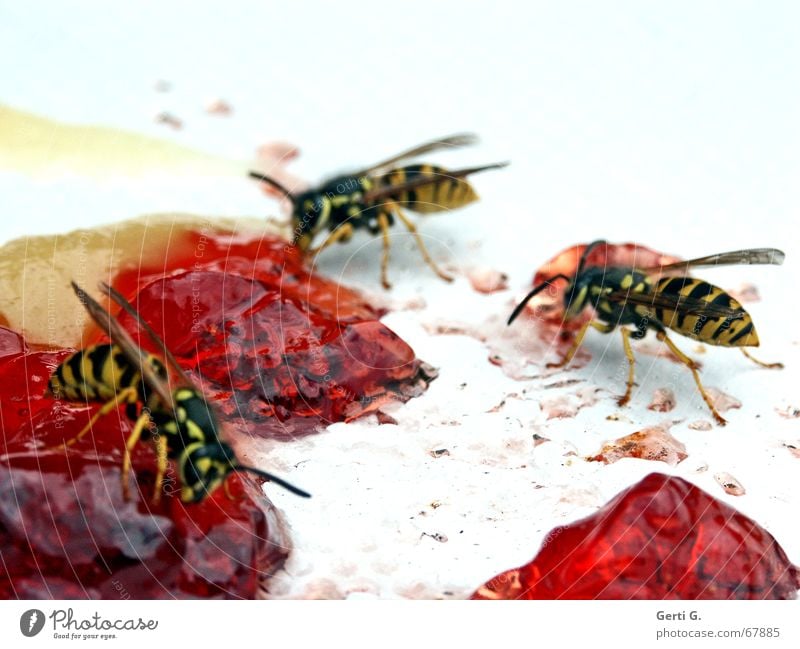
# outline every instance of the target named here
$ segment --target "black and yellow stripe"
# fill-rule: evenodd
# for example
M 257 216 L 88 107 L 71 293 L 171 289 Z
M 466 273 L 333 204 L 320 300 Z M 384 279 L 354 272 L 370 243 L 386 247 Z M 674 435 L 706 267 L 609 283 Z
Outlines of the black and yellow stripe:
M 106 343 L 93 345 L 69 355 L 56 369 L 49 379 L 49 391 L 54 395 L 73 401 L 109 400 L 127 388 L 135 388 L 137 400 L 146 401 L 146 392 L 140 371 L 133 365 L 120 347 L 114 344 Z M 146 361 L 158 375 L 166 379 L 167 374 L 164 364 L 154 355 L 146 355 Z
M 392 197 L 400 206 L 424 214 L 459 208 L 478 200 L 477 193 L 469 182 L 462 178 L 454 178 L 450 176 L 448 170 L 439 166 L 427 164 L 413 164 L 391 170 L 378 179 L 379 186 L 398 186 L 421 177 L 436 179 L 429 184 L 422 185 L 412 190 L 400 190 L 397 195 Z
M 701 280 L 690 277 L 668 277 L 658 280 L 653 293 L 704 301 L 710 305 L 733 309 L 741 314 L 737 319 L 684 313 L 666 308 L 655 308 L 655 316 L 663 325 L 677 332 L 707 344 L 730 347 L 753 347 L 759 345 L 759 340 L 750 315 L 742 308 L 741 304 L 720 288 Z

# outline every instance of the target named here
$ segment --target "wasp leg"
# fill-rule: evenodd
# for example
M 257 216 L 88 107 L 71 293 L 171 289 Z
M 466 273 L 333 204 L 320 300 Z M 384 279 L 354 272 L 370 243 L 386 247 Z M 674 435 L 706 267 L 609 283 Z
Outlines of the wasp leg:
M 772 369 L 781 369 L 784 367 L 783 363 L 778 362 L 772 363 L 767 363 L 759 360 L 755 358 L 742 347 L 740 347 L 741 352 L 749 359 L 758 365 L 765 368 Z
M 393 203 L 390 208 L 398 217 L 403 223 L 414 238 L 426 264 L 441 278 L 446 281 L 452 282 L 453 278 L 440 269 L 433 260 L 428 251 L 421 237 L 418 232 L 416 225 L 405 215 L 397 204 Z
M 562 360 L 557 363 L 547 363 L 546 368 L 559 368 L 567 365 L 571 361 L 581 344 L 590 325 L 591 326 L 602 333 L 609 333 L 614 330 L 614 325 L 602 323 L 595 320 L 590 320 L 584 324 L 578 332 L 572 345 Z
M 109 413 L 123 403 L 133 403 L 138 397 L 137 390 L 131 386 L 122 390 L 106 403 L 91 417 L 89 421 L 76 436 L 58 445 L 50 447 L 46 450 L 57 449 L 64 449 L 76 443 L 89 432 L 91 431 L 95 423 L 103 416 Z
M 691 370 L 698 389 L 707 405 L 711 411 L 718 424 L 722 426 L 726 425 L 727 421 L 719 414 L 701 382 L 696 363 L 682 352 L 663 331 L 657 331 L 657 338 L 661 341 L 665 343 L 676 357 Z
M 152 502 L 153 505 L 158 505 L 160 502 L 164 478 L 168 465 L 168 452 L 167 439 L 164 434 L 158 434 L 154 440 L 157 462 L 157 471 L 155 480 L 154 491 Z
M 354 229 L 351 223 L 344 223 L 331 232 L 323 243 L 316 248 L 308 250 L 306 254 L 310 256 L 315 256 L 322 252 L 323 250 L 341 240 L 346 241 L 352 237 Z
M 150 424 L 150 415 L 146 410 L 138 419 L 131 434 L 127 440 L 123 457 L 121 477 L 122 483 L 123 498 L 127 501 L 130 497 L 128 480 L 131 469 L 131 453 L 140 439 L 143 431 Z
M 632 389 L 634 385 L 634 370 L 635 360 L 630 342 L 631 331 L 624 327 L 620 328 L 623 341 L 623 346 L 625 354 L 629 364 L 629 372 L 626 387 L 626 391 L 624 395 L 618 399 L 618 405 L 623 406 L 629 402 L 631 397 Z
M 388 218 L 385 212 L 379 212 L 377 219 L 381 231 L 383 242 L 383 246 L 381 264 L 381 282 L 383 286 L 387 290 L 391 288 L 391 285 L 388 280 L 388 266 L 390 246 L 390 242 L 389 229 L 390 227 Z

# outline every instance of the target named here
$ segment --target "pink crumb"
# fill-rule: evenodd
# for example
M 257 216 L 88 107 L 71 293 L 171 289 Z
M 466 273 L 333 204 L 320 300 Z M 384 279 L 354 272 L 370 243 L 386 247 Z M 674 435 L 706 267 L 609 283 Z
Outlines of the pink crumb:
M 740 496 L 746 493 L 744 488 L 738 480 L 729 473 L 725 472 L 715 474 L 714 478 L 728 495 Z
M 474 290 L 481 293 L 488 294 L 507 289 L 508 276 L 506 274 L 494 269 L 483 267 L 470 269 L 467 275 L 470 282 Z
M 674 392 L 667 388 L 659 388 L 654 391 L 652 402 L 648 405 L 648 409 L 659 412 L 668 412 L 673 410 L 676 405 L 676 400 Z

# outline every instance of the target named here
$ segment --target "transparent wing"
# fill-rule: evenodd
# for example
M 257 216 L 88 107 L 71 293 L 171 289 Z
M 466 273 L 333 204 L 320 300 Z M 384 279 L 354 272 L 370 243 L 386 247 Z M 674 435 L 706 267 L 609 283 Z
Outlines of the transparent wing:
M 628 304 L 639 305 L 654 309 L 668 309 L 682 315 L 690 315 L 705 316 L 709 318 L 722 318 L 732 320 L 743 319 L 747 314 L 742 308 L 735 308 L 712 304 L 702 300 L 679 295 L 654 293 L 637 293 L 622 291 L 614 291 L 604 296 L 609 300 L 621 304 Z
M 174 405 L 172 394 L 166 382 L 158 376 L 146 360 L 146 354 L 133 340 L 130 335 L 108 311 L 104 308 L 73 281 L 71 286 L 91 317 L 101 330 L 107 333 L 112 342 L 118 345 L 130 362 L 139 369 L 146 384 L 157 394 L 164 404 L 173 409 Z
M 691 267 L 730 265 L 782 265 L 786 255 L 780 250 L 773 248 L 756 248 L 720 253 L 680 262 L 659 266 L 655 266 L 643 269 L 642 272 L 650 274 L 655 273 L 677 271 L 688 271 Z
M 379 170 L 395 164 L 402 160 L 438 150 L 442 149 L 460 147 L 471 145 L 476 143 L 479 140 L 475 134 L 467 133 L 462 133 L 449 136 L 422 144 L 411 148 L 364 169 L 357 171 L 352 175 L 359 176 L 371 174 Z
M 184 371 L 178 364 L 174 356 L 167 347 L 163 341 L 147 322 L 143 319 L 141 315 L 116 289 L 101 281 L 100 288 L 109 295 L 112 300 L 133 317 L 134 317 L 163 355 L 172 369 L 184 383 L 191 386 L 193 385 L 191 381 Z

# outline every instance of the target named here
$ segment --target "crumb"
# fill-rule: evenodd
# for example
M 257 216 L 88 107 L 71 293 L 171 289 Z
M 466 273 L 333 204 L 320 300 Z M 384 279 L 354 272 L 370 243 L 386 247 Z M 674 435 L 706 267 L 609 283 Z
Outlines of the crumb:
M 592 387 L 579 389 L 576 393 L 567 395 L 561 395 L 555 398 L 540 402 L 540 408 L 545 414 L 547 419 L 562 418 L 570 418 L 575 416 L 582 408 L 594 405 L 597 401 L 596 393 L 599 389 Z
M 788 419 L 794 419 L 800 417 L 800 408 L 793 406 L 788 406 L 783 409 L 775 408 L 776 412 L 781 416 Z
M 180 130 L 183 126 L 183 122 L 175 116 L 165 111 L 162 111 L 154 116 L 154 121 L 157 123 L 164 124 L 176 130 Z
M 710 430 L 714 427 L 709 421 L 700 419 L 689 423 L 687 427 L 693 430 L 706 431 Z
M 500 411 L 506 403 L 508 399 L 512 399 L 513 398 L 518 399 L 520 398 L 518 393 L 514 392 L 506 395 L 504 399 L 496 405 L 487 411 L 487 413 L 496 413 Z
M 543 386 L 546 389 L 552 389 L 565 387 L 579 383 L 584 382 L 584 380 L 580 379 L 568 379 L 554 382 Z
M 730 474 L 725 472 L 715 474 L 715 479 L 729 495 L 740 496 L 746 493 L 744 488 L 738 480 Z
M 205 110 L 209 114 L 223 116 L 228 116 L 232 114 L 232 106 L 224 100 L 220 98 L 215 98 L 207 103 Z
M 742 403 L 734 397 L 725 393 L 718 389 L 709 387 L 706 390 L 713 404 L 719 412 L 724 412 L 728 410 L 741 408 Z
M 668 388 L 659 388 L 654 391 L 652 400 L 648 407 L 648 409 L 659 412 L 668 412 L 674 409 L 676 405 L 676 399 L 673 391 Z
M 399 425 L 396 419 L 380 410 L 378 410 L 375 412 L 379 425 L 383 425 L 387 424 L 392 425 Z
M 437 458 L 445 456 L 449 456 L 450 454 L 449 450 L 445 448 L 441 449 L 437 449 L 429 451 L 429 453 L 432 457 Z
M 783 445 L 786 448 L 796 457 L 800 460 L 800 443 L 792 443 L 784 442 Z
M 431 335 L 470 335 L 470 333 L 466 326 L 459 323 L 438 323 L 434 324 L 423 324 L 424 329 Z
M 727 291 L 729 295 L 739 302 L 742 303 L 751 303 L 760 301 L 760 293 L 755 285 L 746 283 L 741 285 L 736 289 Z
M 508 276 L 506 274 L 496 270 L 487 268 L 475 268 L 468 271 L 467 275 L 473 289 L 481 293 L 488 294 L 507 289 Z
M 597 455 L 587 458 L 587 461 L 597 461 L 609 464 L 626 457 L 644 459 L 654 461 L 661 461 L 673 466 L 678 464 L 688 457 L 685 445 L 670 434 L 668 424 L 641 430 L 620 438 L 604 445 Z

